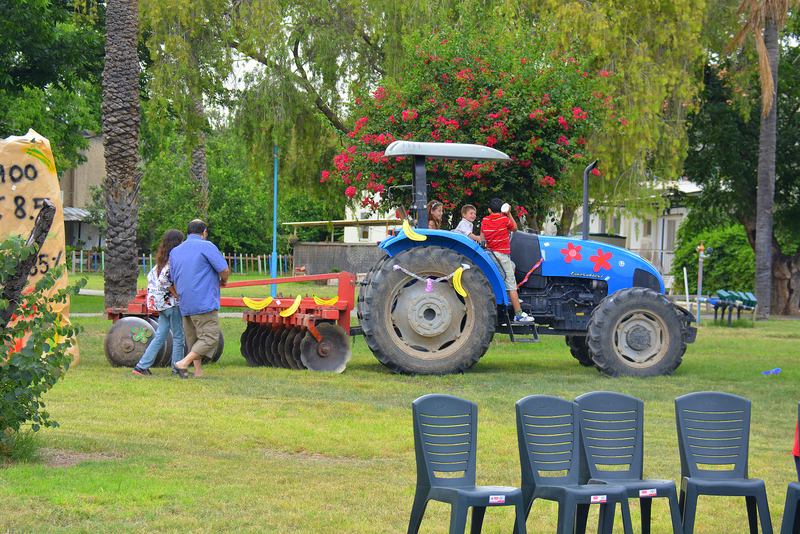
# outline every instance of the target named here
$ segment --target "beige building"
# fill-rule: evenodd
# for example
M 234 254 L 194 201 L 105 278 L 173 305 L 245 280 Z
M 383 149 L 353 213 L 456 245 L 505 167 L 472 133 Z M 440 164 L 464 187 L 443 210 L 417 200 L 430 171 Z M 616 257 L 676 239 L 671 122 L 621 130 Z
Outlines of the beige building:
M 98 228 L 82 221 L 89 215 L 86 208 L 92 201 L 91 197 L 90 186 L 101 187 L 105 174 L 104 148 L 102 135 L 96 135 L 89 132 L 84 132 L 84 136 L 89 140 L 89 147 L 84 153 L 88 160 L 76 168 L 66 169 L 61 175 L 60 182 L 65 223 L 65 238 L 67 246 L 86 250 L 103 245 L 103 238 Z

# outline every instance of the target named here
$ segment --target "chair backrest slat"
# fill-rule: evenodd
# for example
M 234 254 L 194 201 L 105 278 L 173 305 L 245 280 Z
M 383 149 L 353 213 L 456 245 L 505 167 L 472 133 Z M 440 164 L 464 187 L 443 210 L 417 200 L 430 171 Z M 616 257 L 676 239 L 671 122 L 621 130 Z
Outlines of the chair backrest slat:
M 643 402 L 638 398 L 614 392 L 598 391 L 579 396 L 575 400 L 579 407 L 580 429 L 582 451 L 581 458 L 581 483 L 585 483 L 591 478 L 606 480 L 622 480 L 641 479 L 643 474 Z
M 477 431 L 477 405 L 471 401 L 448 395 L 431 394 L 420 397 L 412 402 L 418 485 L 429 486 L 470 486 L 475 484 L 476 447 Z
M 518 439 L 521 463 L 523 485 L 565 485 L 578 484 L 579 468 L 576 443 L 579 438 L 577 420 L 577 405 L 570 401 L 545 395 L 532 395 L 519 400 L 516 405 Z
M 699 392 L 682 396 L 675 400 L 676 417 L 681 461 L 682 476 L 686 476 L 715 479 L 747 478 L 751 403 L 748 399 L 727 393 L 713 392 Z

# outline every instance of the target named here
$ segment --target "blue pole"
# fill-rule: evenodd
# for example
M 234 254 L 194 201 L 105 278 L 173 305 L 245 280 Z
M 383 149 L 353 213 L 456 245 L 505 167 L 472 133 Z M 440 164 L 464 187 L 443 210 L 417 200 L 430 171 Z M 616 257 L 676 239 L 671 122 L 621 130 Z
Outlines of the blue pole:
M 277 278 L 277 203 L 278 197 L 277 193 L 278 165 L 278 147 L 275 145 L 274 154 L 274 176 L 273 199 L 273 227 L 272 250 L 272 254 L 270 258 L 270 278 Z M 271 295 L 274 299 L 276 296 L 276 286 L 274 283 L 271 287 Z

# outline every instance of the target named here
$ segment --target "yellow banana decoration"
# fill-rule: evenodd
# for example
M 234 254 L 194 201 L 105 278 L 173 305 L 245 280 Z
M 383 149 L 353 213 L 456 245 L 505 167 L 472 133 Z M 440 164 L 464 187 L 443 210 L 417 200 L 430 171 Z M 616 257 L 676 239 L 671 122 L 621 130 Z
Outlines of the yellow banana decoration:
M 290 307 L 282 311 L 278 314 L 282 317 L 288 317 L 295 313 L 299 307 L 301 300 L 301 296 L 297 295 L 294 302 Z
M 427 238 L 427 236 L 416 233 L 411 227 L 407 220 L 403 220 L 403 231 L 408 238 L 414 241 L 425 241 Z
M 267 297 L 266 299 L 259 301 L 247 297 L 243 297 L 243 301 L 246 306 L 251 309 L 256 310 L 260 310 L 268 306 L 273 301 L 273 297 Z
M 455 272 L 453 279 L 453 285 L 456 292 L 463 297 L 467 297 L 467 294 L 461 283 L 461 278 L 464 270 L 463 267 L 459 267 Z
M 338 300 L 338 296 L 326 300 L 316 296 L 313 297 L 313 298 L 316 305 L 334 305 Z

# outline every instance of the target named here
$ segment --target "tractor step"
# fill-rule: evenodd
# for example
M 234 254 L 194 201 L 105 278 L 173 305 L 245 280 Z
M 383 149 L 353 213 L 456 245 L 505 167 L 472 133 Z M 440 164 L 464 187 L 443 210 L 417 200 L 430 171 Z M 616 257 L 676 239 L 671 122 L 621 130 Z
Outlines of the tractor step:
M 511 316 L 506 307 L 504 315 L 505 319 L 504 323 L 497 326 L 496 331 L 498 333 L 508 333 L 511 342 L 514 343 L 518 342 L 523 343 L 535 343 L 539 342 L 539 338 L 537 325 L 534 323 L 515 323 L 511 320 Z M 532 340 L 528 338 L 521 339 L 517 339 L 517 336 L 533 336 Z

